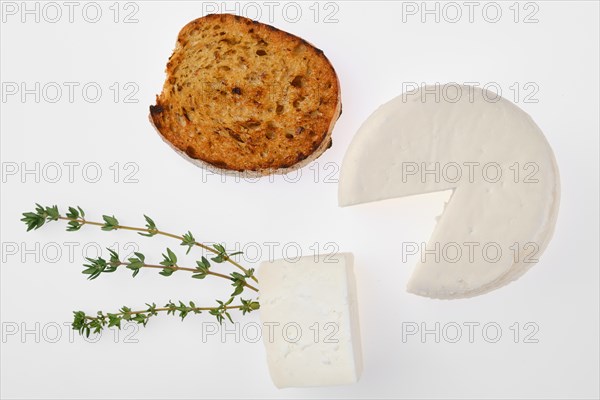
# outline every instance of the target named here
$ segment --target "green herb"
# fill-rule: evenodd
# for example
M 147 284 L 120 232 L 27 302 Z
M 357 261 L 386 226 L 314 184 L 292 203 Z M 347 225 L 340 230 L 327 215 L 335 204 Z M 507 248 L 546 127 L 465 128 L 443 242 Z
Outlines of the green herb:
M 226 250 L 223 245 L 219 244 L 214 244 L 213 247 L 216 251 L 216 257 L 211 258 L 214 262 L 218 263 L 222 263 L 226 261 L 230 261 L 230 257 L 234 256 L 238 254 L 242 254 L 242 252 L 237 252 L 229 254 L 226 251 Z M 245 273 L 248 271 L 244 271 Z
M 196 245 L 196 241 L 194 237 L 190 231 L 187 232 L 187 233 L 183 235 L 183 239 L 181 243 L 182 246 L 188 246 L 188 250 L 186 252 L 186 256 L 190 252 L 192 248 Z
M 162 276 L 169 277 L 176 271 L 184 271 L 191 272 L 194 279 L 203 279 L 210 275 L 231 281 L 235 289 L 227 301 L 216 300 L 217 305 L 212 307 L 197 307 L 193 301 L 186 303 L 180 301 L 176 303 L 170 301 L 163 307 L 157 307 L 155 303 L 146 304 L 148 308 L 136 311 L 124 306 L 116 313 L 104 313 L 99 310 L 95 316 L 88 316 L 82 311 L 75 311 L 72 327 L 83 335 L 89 336 L 91 332 L 98 333 L 105 328 L 116 327 L 120 329 L 122 321 L 133 322 L 146 326 L 149 319 L 161 312 L 165 312 L 169 315 L 178 315 L 182 320 L 191 314 L 199 314 L 204 310 L 215 317 L 220 324 L 226 319 L 232 322 L 230 311 L 236 309 L 241 311 L 243 315 L 260 308 L 259 302 L 240 298 L 241 304 L 232 305 L 233 300 L 247 289 L 258 292 L 257 288 L 249 283 L 248 279 L 258 282 L 254 275 L 254 269 L 246 269 L 230 258 L 242 252 L 228 253 L 223 245 L 215 244 L 211 247 L 198 242 L 190 231 L 180 236 L 161 231 L 157 227 L 153 219 L 145 214 L 146 228 L 141 228 L 121 225 L 115 216 L 102 215 L 103 222 L 89 221 L 85 219 L 85 212 L 79 207 L 68 207 L 68 211 L 63 217 L 56 206 L 45 207 L 37 204 L 34 211 L 23 213 L 22 221 L 26 224 L 27 231 L 38 229 L 48 222 L 62 220 L 67 221 L 66 231 L 78 231 L 85 225 L 99 226 L 103 231 L 123 230 L 136 231 L 142 236 L 151 237 L 158 235 L 179 239 L 181 245 L 187 247 L 186 256 L 195 245 L 214 254 L 211 260 L 216 263 L 229 262 L 243 272 L 232 272 L 229 276 L 211 270 L 211 264 L 205 256 L 196 261 L 196 268 L 178 266 L 178 257 L 169 247 L 162 255 L 162 261 L 158 264 L 149 264 L 145 255 L 140 252 L 134 252 L 132 257 L 122 260 L 116 250 L 108 249 L 108 259 L 100 257 L 87 259 L 82 272 L 91 280 L 98 278 L 102 274 L 115 272 L 122 266 L 132 271 L 132 276 L 136 277 L 142 268 L 159 269 Z
M 69 207 L 69 211 L 66 215 L 70 220 L 67 225 L 67 231 L 77 231 L 82 227 L 84 222 L 79 222 L 80 217 L 83 221 L 86 213 L 79 207 L 75 208 Z
M 60 217 L 57 206 L 44 207 L 36 203 L 36 207 L 35 212 L 27 212 L 22 214 L 24 218 L 20 219 L 27 225 L 27 231 L 35 229 L 39 229 L 46 222 L 55 221 L 59 219 Z
M 196 241 L 191 232 L 180 236 L 159 230 L 158 229 L 153 219 L 145 215 L 146 224 L 146 228 L 121 225 L 115 216 L 102 215 L 104 222 L 89 221 L 84 218 L 85 214 L 80 207 L 68 207 L 69 212 L 64 216 L 60 214 L 57 206 L 46 207 L 36 204 L 36 208 L 34 212 L 29 212 L 23 213 L 22 221 L 27 225 L 27 231 L 38 229 L 43 226 L 46 222 L 62 220 L 68 221 L 66 231 L 75 231 L 80 229 L 84 225 L 100 226 L 103 231 L 124 230 L 134 231 L 143 234 L 143 236 L 150 236 L 160 235 L 180 240 L 182 245 L 190 247 L 190 245 L 199 247 L 216 255 L 212 260 L 218 263 L 229 262 L 245 274 L 249 271 L 231 258 L 243 252 L 237 252 L 228 254 L 223 246 L 215 243 L 212 247 Z M 258 280 L 252 275 L 252 281 L 258 282 Z M 80 212 L 77 214 L 73 213 L 74 210 Z
M 110 273 L 114 272 L 118 268 L 106 262 L 107 261 L 100 257 L 96 259 L 88 258 L 85 259 L 88 260 L 89 264 L 84 264 L 85 268 L 82 273 L 89 275 L 88 279 L 91 280 L 95 279 L 103 273 Z
M 101 229 L 107 231 L 115 230 L 119 228 L 119 223 L 117 219 L 113 216 L 103 215 L 102 218 L 103 218 L 105 222 Z
M 260 305 L 257 301 L 240 299 L 241 305 L 231 305 L 233 298 L 231 298 L 226 302 L 217 300 L 217 306 L 213 307 L 198 307 L 192 300 L 187 304 L 181 301 L 177 303 L 170 301 L 163 307 L 158 308 L 155 303 L 150 304 L 146 303 L 147 308 L 135 311 L 125 305 L 120 309 L 118 313 L 105 313 L 101 311 L 97 312 L 96 316 L 88 316 L 82 311 L 77 311 L 73 312 L 74 316 L 72 328 L 88 338 L 91 333 L 99 333 L 105 328 L 109 328 L 114 326 L 120 329 L 122 321 L 133 322 L 145 326 L 151 317 L 156 316 L 161 312 L 166 312 L 166 314 L 180 317 L 182 321 L 190 314 L 199 314 L 205 311 L 214 316 L 219 323 L 224 323 L 225 316 L 230 322 L 233 322 L 229 311 L 236 309 L 242 311 L 243 315 L 259 309 Z
M 177 264 L 176 266 L 177 261 L 177 257 L 168 247 L 167 250 L 167 255 L 163 254 L 163 258 L 164 258 L 162 262 L 160 262 L 160 264 L 166 267 L 160 272 L 161 275 L 166 276 L 171 276 L 176 269 L 178 269 Z
M 159 232 L 154 221 L 149 217 L 145 214 L 144 217 L 146 221 L 147 233 L 139 232 L 138 234 L 143 236 L 150 237 L 154 236 Z
M 192 277 L 193 278 L 199 279 L 203 279 L 210 273 L 209 268 L 210 268 L 210 264 L 208 260 L 203 256 L 201 260 L 195 262 L 197 263 L 196 272 Z
M 235 289 L 231 296 L 234 297 L 242 293 L 244 289 L 248 284 L 246 280 L 253 277 L 254 269 L 249 269 L 246 274 L 243 275 L 237 272 L 233 272 L 230 274 L 230 278 L 233 282 L 232 285 Z
M 136 277 L 139 272 L 141 268 L 145 266 L 145 255 L 139 252 L 134 252 L 135 257 L 132 257 L 128 259 L 129 263 L 126 265 L 126 269 L 127 268 L 133 271 L 132 277 Z

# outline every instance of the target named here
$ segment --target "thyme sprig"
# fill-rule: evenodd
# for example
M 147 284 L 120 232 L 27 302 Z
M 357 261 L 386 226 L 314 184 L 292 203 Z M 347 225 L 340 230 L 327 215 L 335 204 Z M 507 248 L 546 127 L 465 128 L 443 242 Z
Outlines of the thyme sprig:
M 105 313 L 101 311 L 97 312 L 96 316 L 91 316 L 87 315 L 82 311 L 77 311 L 73 312 L 74 316 L 72 328 L 88 338 L 91 333 L 100 333 L 104 328 L 117 327 L 119 330 L 123 321 L 130 322 L 134 322 L 141 325 L 146 326 L 151 317 L 157 316 L 161 312 L 166 312 L 167 315 L 176 315 L 180 317 L 182 321 L 190 314 L 199 314 L 205 311 L 214 316 L 221 325 L 226 318 L 231 322 L 233 322 L 229 311 L 237 309 L 241 311 L 243 315 L 259 309 L 260 305 L 256 300 L 250 300 L 240 299 L 241 304 L 237 305 L 231 305 L 234 299 L 232 296 L 227 302 L 216 300 L 218 305 L 213 307 L 198 307 L 192 300 L 187 304 L 181 301 L 177 303 L 170 301 L 162 307 L 158 307 L 155 303 L 150 304 L 146 303 L 147 308 L 135 311 L 125 305 L 116 313 Z
M 82 273 L 88 275 L 88 279 L 93 280 L 105 273 L 113 273 L 123 266 L 132 271 L 132 276 L 136 277 L 142 268 L 160 269 L 159 275 L 168 277 L 179 271 L 191 272 L 194 279 L 203 279 L 210 275 L 229 280 L 234 289 L 227 301 L 216 300 L 217 305 L 212 307 L 197 307 L 194 302 L 185 303 L 181 301 L 177 303 L 170 301 L 163 307 L 157 307 L 155 303 L 150 304 L 146 303 L 147 308 L 135 311 L 125 305 L 116 313 L 105 313 L 99 310 L 95 316 L 90 316 L 82 311 L 75 311 L 72 328 L 89 337 L 91 332 L 98 333 L 105 328 L 116 327 L 120 329 L 122 321 L 134 322 L 146 326 L 150 318 L 163 311 L 170 315 L 178 315 L 182 320 L 191 314 L 199 314 L 205 311 L 214 316 L 220 324 L 226 319 L 233 323 L 230 313 L 231 310 L 240 310 L 243 315 L 260 308 L 258 301 L 239 297 L 246 288 L 258 292 L 257 288 L 247 281 L 251 280 L 258 282 L 254 274 L 254 269 L 245 269 L 231 258 L 241 252 L 228 253 L 223 245 L 215 244 L 211 247 L 198 242 L 190 231 L 180 236 L 159 230 L 154 220 L 145 214 L 145 228 L 121 225 L 115 215 L 102 215 L 103 222 L 89 221 L 83 209 L 79 207 L 68 207 L 68 212 L 63 216 L 56 205 L 47 207 L 36 204 L 35 211 L 23 213 L 22 221 L 27 225 L 27 231 L 38 229 L 48 222 L 63 220 L 67 221 L 66 231 L 78 231 L 85 225 L 99 226 L 103 231 L 111 231 L 120 229 L 134 231 L 143 236 L 150 237 L 161 235 L 181 240 L 180 245 L 186 247 L 186 256 L 195 245 L 210 252 L 215 256 L 209 260 L 204 256 L 197 260 L 194 268 L 179 266 L 177 254 L 168 247 L 162 255 L 162 260 L 157 264 L 148 264 L 146 255 L 140 252 L 135 252 L 129 258 L 123 259 L 116 250 L 108 249 L 109 255 L 107 259 L 100 257 L 86 259 Z M 233 272 L 228 276 L 211 270 L 211 261 L 218 264 L 228 262 L 239 268 L 242 272 Z M 241 304 L 231 305 L 237 296 Z
M 199 279 L 203 279 L 207 276 L 214 276 L 231 281 L 235 289 L 231 296 L 234 297 L 242 293 L 245 287 L 258 293 L 257 288 L 247 282 L 247 279 L 252 277 L 254 270 L 249 269 L 247 274 L 243 275 L 237 272 L 232 272 L 229 276 L 219 273 L 210 270 L 211 266 L 210 262 L 204 257 L 197 262 L 196 268 L 182 267 L 177 264 L 178 259 L 176 255 L 171 249 L 167 248 L 167 251 L 159 265 L 146 263 L 146 255 L 140 252 L 134 252 L 134 256 L 122 261 L 120 255 L 114 250 L 107 248 L 111 258 L 107 260 L 101 257 L 93 258 L 86 258 L 87 263 L 83 265 L 85 269 L 81 273 L 88 275 L 89 280 L 95 279 L 104 273 L 111 273 L 116 271 L 120 266 L 124 266 L 128 269 L 132 270 L 132 276 L 136 277 L 142 268 L 152 268 L 162 270 L 158 273 L 163 276 L 168 277 L 177 271 L 184 271 L 193 272 L 192 278 Z
M 122 225 L 115 216 L 103 215 L 102 218 L 104 222 L 90 221 L 85 219 L 85 213 L 79 206 L 75 207 L 68 207 L 68 212 L 63 216 L 59 211 L 57 206 L 42 206 L 36 203 L 36 208 L 34 212 L 29 212 L 23 213 L 22 221 L 27 225 L 27 231 L 38 229 L 48 222 L 62 220 L 68 221 L 66 231 L 78 231 L 82 226 L 87 225 L 99 226 L 103 231 L 124 230 L 134 231 L 143 236 L 151 237 L 156 235 L 160 235 L 180 240 L 180 245 L 188 247 L 187 255 L 193 246 L 199 247 L 215 255 L 211 260 L 217 263 L 229 262 L 244 273 L 244 275 L 250 275 L 250 279 L 258 282 L 255 276 L 231 257 L 243 253 L 241 252 L 227 253 L 224 247 L 220 244 L 216 244 L 209 246 L 197 241 L 190 231 L 180 236 L 175 234 L 159 230 L 154 220 L 146 215 L 144 215 L 146 223 L 145 228 Z

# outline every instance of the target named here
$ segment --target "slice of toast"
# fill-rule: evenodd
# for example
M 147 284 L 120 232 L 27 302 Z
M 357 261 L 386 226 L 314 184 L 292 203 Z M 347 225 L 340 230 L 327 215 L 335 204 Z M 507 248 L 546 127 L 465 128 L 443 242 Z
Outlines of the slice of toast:
M 252 176 L 287 172 L 305 165 L 319 156 L 331 145 L 331 131 L 341 112 L 341 95 L 337 75 L 323 52 L 302 39 L 268 25 L 230 14 L 213 14 L 191 21 L 180 31 L 175 49 L 166 67 L 167 77 L 162 92 L 156 99 L 156 105 L 150 107 L 150 119 L 163 138 L 184 156 L 195 163 L 220 172 L 242 171 Z

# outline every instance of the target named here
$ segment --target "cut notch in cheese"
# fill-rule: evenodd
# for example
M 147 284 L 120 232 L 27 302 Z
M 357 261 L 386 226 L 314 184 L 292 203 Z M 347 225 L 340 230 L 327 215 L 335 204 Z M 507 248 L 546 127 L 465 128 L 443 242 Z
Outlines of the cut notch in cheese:
M 352 253 L 341 253 L 333 255 L 305 256 L 294 262 L 282 259 L 262 262 L 257 272 L 260 284 L 260 316 L 263 326 L 263 337 L 270 374 L 275 385 L 280 388 L 289 387 L 320 386 L 351 384 L 358 380 L 362 371 L 362 361 L 359 322 Z
M 462 93 L 449 99 L 435 94 L 436 87 L 426 87 L 411 93 L 406 93 L 381 106 L 362 125 L 349 147 L 342 166 L 339 187 L 339 204 L 344 206 L 450 189 L 454 191 L 426 247 L 440 254 L 438 258 L 421 255 L 408 285 L 409 292 L 429 297 L 449 299 L 474 296 L 501 287 L 525 273 L 541 255 L 552 235 L 556 221 L 560 196 L 559 173 L 553 153 L 542 132 L 527 114 L 507 100 L 474 87 L 454 85 Z M 456 244 L 464 254 L 458 259 L 443 254 L 443 249 Z M 462 177 L 456 181 L 456 174 L 444 176 L 443 169 L 462 172 Z M 500 249 L 502 254 L 498 257 L 488 254 L 491 247 Z M 494 171 L 501 171 L 497 181 Z M 477 172 L 470 171 L 477 166 L 481 169 Z

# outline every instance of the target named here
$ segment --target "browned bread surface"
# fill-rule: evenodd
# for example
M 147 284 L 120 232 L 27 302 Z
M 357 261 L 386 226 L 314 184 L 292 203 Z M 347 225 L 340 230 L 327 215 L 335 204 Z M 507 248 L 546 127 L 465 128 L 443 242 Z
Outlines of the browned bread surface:
M 150 118 L 163 138 L 191 158 L 225 170 L 254 172 L 261 174 L 280 172 L 300 166 L 317 157 L 331 145 L 331 130 L 341 111 L 339 82 L 333 67 L 321 51 L 302 39 L 272 27 L 246 18 L 228 14 L 213 14 L 191 21 L 180 31 L 175 49 L 167 65 L 167 76 L 162 93 L 156 98 L 156 105 L 150 107 Z

